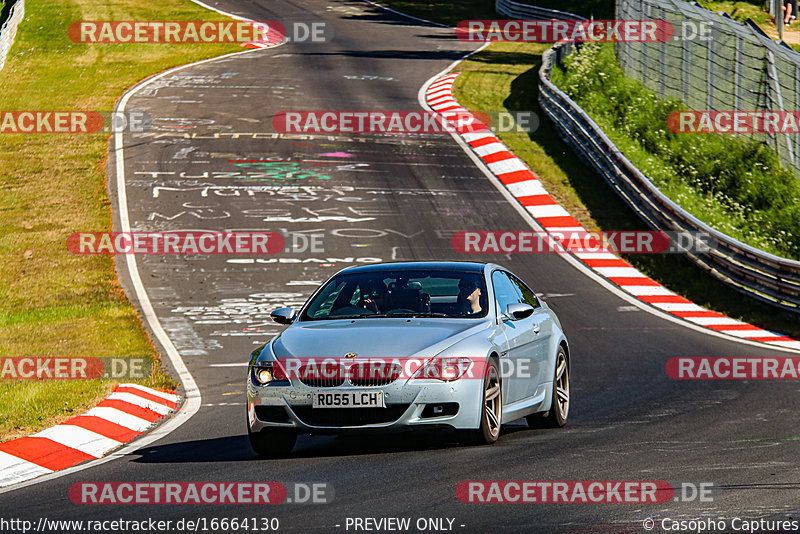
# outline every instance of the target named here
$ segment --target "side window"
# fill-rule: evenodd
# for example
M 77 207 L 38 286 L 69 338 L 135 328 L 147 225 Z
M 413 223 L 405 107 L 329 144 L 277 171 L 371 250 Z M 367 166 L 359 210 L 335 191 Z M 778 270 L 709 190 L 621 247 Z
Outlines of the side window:
M 511 281 L 506 273 L 501 271 L 495 271 L 492 276 L 493 283 L 498 315 L 502 314 L 508 305 L 510 304 L 523 302 L 522 294 L 517 288 L 515 284 Z
M 522 295 L 525 303 L 529 304 L 535 308 L 538 308 L 540 305 L 539 300 L 533 292 L 526 284 L 516 277 L 510 274 L 511 281 L 515 284 Z

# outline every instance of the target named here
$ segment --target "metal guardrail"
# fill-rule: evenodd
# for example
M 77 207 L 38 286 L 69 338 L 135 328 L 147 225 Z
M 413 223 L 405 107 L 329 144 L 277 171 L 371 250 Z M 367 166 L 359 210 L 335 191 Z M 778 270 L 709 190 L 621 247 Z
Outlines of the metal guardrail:
M 510 17 L 519 19 L 538 20 L 588 20 L 583 17 L 570 13 L 523 4 L 509 0 L 496 0 L 495 9 L 497 13 Z
M 648 178 L 627 159 L 589 116 L 550 80 L 551 69 L 570 54 L 574 47 L 569 42 L 555 46 L 545 53 L 540 71 L 539 102 L 546 115 L 555 123 L 560 136 L 586 164 L 598 172 L 638 215 L 653 229 L 663 231 L 699 232 L 709 235 L 709 252 L 688 254 L 690 258 L 717 278 L 740 291 L 781 308 L 800 313 L 800 262 L 783 258 L 758 250 L 712 228 L 689 213 L 662 193 Z
M 24 0 L 17 0 L 11 8 L 10 15 L 0 29 L 0 70 L 3 68 L 7 55 L 13 43 L 18 25 L 22 20 L 24 16 Z
M 551 69 L 574 51 L 573 43 L 560 43 L 546 52 L 540 69 L 539 102 L 544 112 L 555 124 L 560 136 L 587 165 L 597 171 L 636 213 L 654 230 L 702 233 L 708 235 L 709 252 L 687 254 L 693 261 L 719 280 L 748 295 L 787 310 L 800 313 L 800 262 L 775 256 L 745 244 L 712 228 L 689 213 L 662 193 L 649 178 L 633 165 L 585 112 L 550 80 Z M 508 0 L 496 0 L 496 11 L 504 16 L 541 20 L 587 20 L 576 15 L 537 7 Z

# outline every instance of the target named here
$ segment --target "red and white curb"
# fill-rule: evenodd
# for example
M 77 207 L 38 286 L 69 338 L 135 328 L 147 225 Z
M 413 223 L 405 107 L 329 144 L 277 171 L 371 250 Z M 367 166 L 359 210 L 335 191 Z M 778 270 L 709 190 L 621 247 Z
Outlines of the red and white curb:
M 264 49 L 274 47 L 280 44 L 284 41 L 285 37 L 283 33 L 271 27 L 267 27 L 265 33 L 265 37 L 262 39 L 246 42 L 241 45 L 242 47 L 258 49 Z M 256 23 L 252 23 L 253 26 L 263 27 L 266 24 L 254 22 Z
M 244 43 L 243 42 L 242 47 L 257 49 L 264 48 L 269 48 L 277 46 L 283 43 L 285 39 L 284 31 L 277 31 L 266 24 L 267 23 L 257 21 L 228 12 L 211 5 L 205 3 L 201 0 L 190 0 L 194 3 L 204 8 L 215 12 L 235 20 L 243 21 L 249 23 L 253 26 L 262 28 L 267 25 L 265 38 Z
M 648 277 L 614 254 L 606 252 L 575 253 L 578 259 L 591 269 L 638 299 L 674 316 L 711 330 L 744 339 L 792 349 L 800 349 L 800 341 L 752 325 L 703 308 L 669 290 Z M 454 121 L 450 121 L 461 137 L 517 200 L 546 231 L 566 233 L 573 232 L 586 232 L 579 222 L 551 197 L 535 174 L 517 157 L 487 128 L 475 132 L 475 125 L 460 127 Z M 452 87 L 459 73 L 452 73 L 440 77 L 430 84 L 425 93 L 427 103 L 435 112 L 453 114 L 470 113 L 453 98 Z
M 134 384 L 120 384 L 109 396 L 87 412 L 36 434 L 0 443 L 0 488 L 76 465 L 85 461 L 97 459 L 142 434 L 158 420 L 175 410 L 178 400 L 177 395 Z

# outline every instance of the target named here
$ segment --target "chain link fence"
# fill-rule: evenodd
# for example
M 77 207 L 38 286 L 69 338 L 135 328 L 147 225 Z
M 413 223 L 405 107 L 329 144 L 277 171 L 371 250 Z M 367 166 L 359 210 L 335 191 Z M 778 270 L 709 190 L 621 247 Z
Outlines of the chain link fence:
M 639 80 L 662 97 L 676 97 L 695 110 L 728 111 L 800 111 L 800 55 L 785 44 L 773 41 L 752 22 L 742 23 L 733 20 L 725 14 L 708 11 L 696 4 L 678 0 L 617 0 L 617 19 L 638 20 L 667 20 L 675 30 L 674 38 L 663 43 L 616 42 L 616 52 L 620 64 L 627 75 Z M 779 155 L 783 165 L 800 175 L 800 134 L 788 133 L 750 134 L 772 147 Z
M 709 236 L 710 249 L 706 252 L 687 253 L 687 257 L 715 277 L 737 290 L 763 301 L 800 314 L 800 262 L 777 257 L 740 242 L 710 227 L 692 215 L 656 188 L 649 178 L 638 169 L 626 158 L 593 120 L 572 100 L 552 83 L 549 75 L 575 47 L 570 43 L 562 43 L 544 53 L 540 74 L 539 101 L 543 111 L 553 121 L 560 136 L 586 164 L 604 178 L 614 191 L 654 230 L 699 233 Z

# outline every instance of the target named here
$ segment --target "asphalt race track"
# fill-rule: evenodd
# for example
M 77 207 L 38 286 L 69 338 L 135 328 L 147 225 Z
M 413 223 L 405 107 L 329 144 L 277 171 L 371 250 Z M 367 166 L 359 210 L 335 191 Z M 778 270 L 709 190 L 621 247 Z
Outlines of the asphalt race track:
M 254 20 L 323 21 L 332 26 L 335 38 L 329 43 L 288 43 L 272 49 L 256 50 L 174 71 L 133 93 L 126 106 L 152 115 L 153 130 L 124 137 L 125 196 L 132 230 L 268 230 L 324 234 L 324 252 L 293 251 L 271 256 L 137 256 L 139 274 L 157 316 L 195 380 L 202 396 L 199 412 L 165 437 L 105 463 L 0 494 L 0 507 L 23 519 L 172 519 L 207 517 L 278 517 L 283 532 L 346 532 L 347 517 L 450 518 L 455 532 L 640 532 L 645 518 L 796 518 L 800 513 L 800 450 L 797 382 L 713 381 L 677 382 L 666 377 L 665 363 L 674 356 L 787 356 L 793 353 L 745 344 L 699 332 L 631 305 L 554 254 L 464 257 L 451 249 L 450 237 L 460 230 L 530 230 L 527 222 L 448 134 L 394 136 L 273 134 L 272 116 L 286 110 L 419 110 L 418 92 L 425 82 L 476 47 L 457 40 L 449 30 L 411 21 L 356 0 L 226 0 L 214 6 Z M 290 459 L 260 461 L 251 450 L 246 437 L 244 380 L 247 355 L 281 329 L 267 317 L 273 308 L 301 304 L 321 280 L 349 265 L 377 260 L 474 259 L 500 262 L 528 282 L 559 314 L 572 346 L 572 401 L 569 424 L 562 430 L 529 430 L 523 419 L 506 427 L 497 445 L 485 447 L 461 447 L 446 433 L 429 432 L 371 437 L 301 437 Z M 275 481 L 290 487 L 295 483 L 326 483 L 334 498 L 327 504 L 284 503 L 273 506 L 76 505 L 67 497 L 71 484 L 88 481 Z M 720 488 L 713 502 L 669 502 L 662 504 L 466 504 L 456 500 L 456 485 L 466 480 L 664 480 L 673 484 L 709 482 Z M 113 206 L 117 207 L 116 166 L 113 150 L 107 171 Z M 122 258 L 117 268 L 132 300 L 136 298 Z

